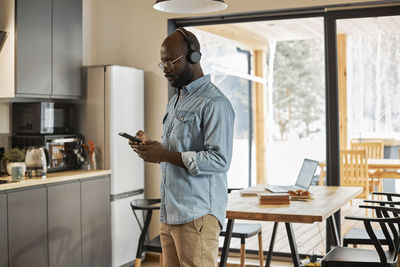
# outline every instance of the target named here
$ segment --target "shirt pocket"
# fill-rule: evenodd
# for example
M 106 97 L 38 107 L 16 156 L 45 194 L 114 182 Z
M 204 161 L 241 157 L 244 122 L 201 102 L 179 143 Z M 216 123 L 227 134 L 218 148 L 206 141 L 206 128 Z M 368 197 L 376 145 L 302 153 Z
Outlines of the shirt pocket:
M 174 135 L 178 138 L 192 137 L 191 136 L 191 127 L 193 127 L 193 122 L 195 118 L 195 114 L 194 112 L 186 111 L 178 111 L 175 115 L 175 120 Z

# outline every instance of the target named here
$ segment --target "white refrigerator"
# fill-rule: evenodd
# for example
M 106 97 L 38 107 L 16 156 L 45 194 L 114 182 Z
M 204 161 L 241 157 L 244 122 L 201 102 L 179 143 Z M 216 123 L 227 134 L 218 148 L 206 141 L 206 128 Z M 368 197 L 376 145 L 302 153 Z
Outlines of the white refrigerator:
M 125 132 L 135 136 L 136 131 L 144 128 L 144 71 L 130 67 L 114 65 L 103 65 L 99 66 L 83 66 L 83 95 L 80 107 L 80 132 L 85 136 L 86 142 L 92 141 L 96 147 L 97 169 L 111 169 L 111 192 L 110 199 L 111 203 L 112 247 L 112 267 L 119 267 L 135 260 L 137 244 L 140 234 L 140 229 L 133 215 L 130 204 L 133 199 L 144 197 L 144 162 L 132 150 L 128 144 L 128 140 L 118 135 L 119 132 Z

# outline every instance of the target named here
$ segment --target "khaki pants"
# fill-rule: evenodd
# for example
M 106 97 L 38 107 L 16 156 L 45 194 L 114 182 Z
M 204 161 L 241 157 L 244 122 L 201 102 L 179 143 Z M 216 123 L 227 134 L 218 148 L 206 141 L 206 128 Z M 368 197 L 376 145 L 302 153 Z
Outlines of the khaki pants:
M 219 221 L 213 215 L 205 215 L 188 223 L 177 225 L 173 225 L 161 223 L 161 233 L 160 233 L 163 255 L 163 267 L 210 267 L 217 266 L 218 246 L 219 244 L 218 239 L 220 231 Z

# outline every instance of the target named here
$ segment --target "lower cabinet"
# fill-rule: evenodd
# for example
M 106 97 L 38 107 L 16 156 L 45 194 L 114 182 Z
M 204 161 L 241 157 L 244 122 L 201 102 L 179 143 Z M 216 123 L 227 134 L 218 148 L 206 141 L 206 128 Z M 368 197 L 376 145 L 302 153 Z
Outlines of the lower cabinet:
M 106 176 L 104 179 L 86 180 L 82 181 L 81 186 L 82 208 L 82 252 L 83 266 L 104 267 L 111 267 L 111 221 L 110 198 L 110 181 Z
M 7 234 L 7 195 L 5 194 L 1 194 L 0 192 L 0 267 L 8 267 L 8 253 Z
M 33 188 L 11 192 L 8 192 L 8 236 L 9 240 L 8 244 L 9 250 L 9 267 L 20 267 L 33 266 L 48 267 L 48 246 L 47 223 L 47 209 L 46 188 L 41 188 Z
M 82 257 L 81 248 L 81 208 L 80 181 L 63 184 L 49 185 L 47 189 L 48 207 L 48 232 L 49 254 L 49 267 L 81 267 L 81 261 Z
M 61 183 L 56 183 L 33 187 L 4 191 L 0 192 L 0 267 L 111 267 L 111 224 L 110 197 L 110 180 L 108 175 L 91 178 Z

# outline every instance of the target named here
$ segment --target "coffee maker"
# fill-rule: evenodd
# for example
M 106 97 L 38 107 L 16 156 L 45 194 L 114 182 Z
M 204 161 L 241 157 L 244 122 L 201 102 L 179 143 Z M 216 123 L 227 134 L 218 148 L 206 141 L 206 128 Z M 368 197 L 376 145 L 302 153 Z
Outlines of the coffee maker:
M 47 151 L 43 148 L 28 147 L 26 152 L 25 163 L 26 171 L 26 175 L 31 178 L 34 177 L 39 177 L 46 178 L 47 172 L 47 163 L 49 160 Z

